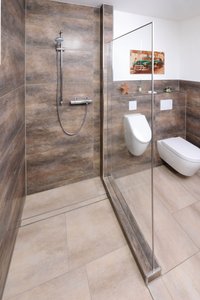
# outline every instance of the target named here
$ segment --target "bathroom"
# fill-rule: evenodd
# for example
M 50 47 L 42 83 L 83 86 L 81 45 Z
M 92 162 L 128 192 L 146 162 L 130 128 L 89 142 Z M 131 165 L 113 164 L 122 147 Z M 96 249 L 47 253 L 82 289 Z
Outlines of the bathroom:
M 104 4 L 97 1 L 1 0 L 1 62 L 0 66 L 1 144 L 0 257 L 0 298 L 5 299 L 118 299 L 160 299 L 200 299 L 199 229 L 200 225 L 199 208 L 200 188 L 199 182 L 200 174 L 198 170 L 191 176 L 182 175 L 162 159 L 157 149 L 157 141 L 180 137 L 200 149 L 200 85 L 198 52 L 200 40 L 196 33 L 200 20 L 200 6 L 195 0 L 188 3 L 156 1 L 151 5 L 147 2 L 135 1 L 133 8 L 132 1 L 108 1 Z M 144 115 L 150 135 L 145 150 L 138 156 L 132 154 L 126 145 L 125 126 L 125 115 Z M 164 52 L 164 67 L 161 75 L 152 70 L 147 74 L 130 74 L 130 51 Z M 170 106 L 161 110 L 161 104 Z

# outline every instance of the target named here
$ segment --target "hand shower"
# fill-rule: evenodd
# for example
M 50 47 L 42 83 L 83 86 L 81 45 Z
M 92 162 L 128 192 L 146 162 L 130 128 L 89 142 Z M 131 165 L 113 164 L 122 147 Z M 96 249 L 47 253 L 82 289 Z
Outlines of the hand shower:
M 65 50 L 63 46 L 64 39 L 62 36 L 62 31 L 60 31 L 59 35 L 55 40 L 56 45 L 55 46 L 56 51 L 57 55 L 56 57 L 57 59 L 57 90 L 56 101 L 58 120 L 61 128 L 64 133 L 69 136 L 75 136 L 79 133 L 83 126 L 86 120 L 87 115 L 88 105 L 93 101 L 87 98 L 76 100 L 78 99 L 71 101 L 71 105 L 84 104 L 85 106 L 85 113 L 83 119 L 79 128 L 74 132 L 68 132 L 68 131 L 64 129 L 61 118 L 60 117 L 60 112 L 59 107 L 62 106 L 63 102 L 63 54 Z
M 64 32 L 60 31 L 59 34 L 60 36 L 55 39 L 56 47 L 56 51 L 63 51 L 63 53 L 65 49 L 64 48 L 63 46 L 62 48 L 62 43 L 64 42 L 64 38 L 62 37 L 62 33 Z

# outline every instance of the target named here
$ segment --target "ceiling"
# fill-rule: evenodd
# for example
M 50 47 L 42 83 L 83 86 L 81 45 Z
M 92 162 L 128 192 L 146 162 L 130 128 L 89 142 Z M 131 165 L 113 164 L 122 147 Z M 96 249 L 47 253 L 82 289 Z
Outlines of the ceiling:
M 200 16 L 200 0 L 107 0 L 103 1 L 97 0 L 57 0 L 55 1 L 77 4 L 91 6 L 95 7 L 99 6 L 103 3 L 106 4 L 113 5 L 115 10 L 118 10 L 137 14 L 167 19 L 176 20 L 182 20 L 198 16 Z

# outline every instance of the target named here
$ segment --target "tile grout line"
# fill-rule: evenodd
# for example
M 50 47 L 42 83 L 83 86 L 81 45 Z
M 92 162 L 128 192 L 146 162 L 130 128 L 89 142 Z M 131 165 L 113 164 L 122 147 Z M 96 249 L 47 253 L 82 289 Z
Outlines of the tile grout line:
M 188 232 L 185 232 L 187 231 L 183 228 L 182 224 L 179 223 L 177 219 L 176 221 L 176 218 L 173 216 L 172 216 L 174 220 L 180 227 L 183 231 L 194 244 L 198 249 L 200 252 L 200 247 L 196 244 L 196 240 L 195 242 L 191 236 L 190 236 Z
M 11 93 L 12 93 L 21 88 L 24 87 L 24 82 L 22 83 L 21 84 L 17 86 L 13 89 L 5 93 L 0 96 L 0 99 L 10 94 Z
M 118 247 L 117 248 L 105 253 L 104 254 L 89 261 L 84 264 L 81 264 L 81 265 L 71 269 L 70 271 L 69 269 L 69 272 L 80 269 L 80 268 L 84 268 L 84 266 L 86 267 L 90 264 L 97 261 L 98 260 L 105 257 L 106 256 L 110 254 L 123 248 L 128 246 L 129 248 L 128 244 L 123 244 L 125 245 L 122 245 Z
M 162 202 L 162 198 L 161 200 L 157 198 L 161 203 L 164 203 L 163 204 L 168 211 L 172 217 L 174 221 L 175 223 L 176 221 L 176 225 L 177 223 L 189 239 L 196 246 L 198 250 L 200 250 L 199 246 L 196 243 L 191 236 L 187 233 L 183 227 L 177 220 L 175 217 L 175 214 L 179 212 L 192 206 L 198 202 L 200 201 L 196 201 L 191 204 L 182 208 L 179 210 L 173 213 L 169 211 L 168 207 L 165 204 L 163 200 Z M 182 184 L 179 179 L 178 181 L 179 185 L 188 193 L 189 193 L 189 190 L 185 188 L 183 184 Z M 192 197 L 196 200 L 196 196 L 195 198 L 192 194 Z M 175 178 L 177 178 L 173 175 L 175 174 L 171 175 Z M 197 251 L 195 254 L 198 253 Z
M 171 299 L 169 300 L 177 300 L 175 299 L 174 298 L 171 294 L 171 293 L 163 280 L 162 276 L 154 280 L 158 280 L 158 279 L 162 280 L 162 284 L 163 283 L 165 288 L 166 288 L 167 291 L 169 296 L 170 296 Z M 148 285 L 148 288 L 153 300 L 158 300 L 155 298 L 154 297 Z
M 68 240 L 67 227 L 68 229 L 67 222 L 67 215 L 65 212 L 65 225 L 66 239 L 66 251 L 67 265 L 68 272 L 66 273 L 68 273 L 70 269 L 69 257 L 68 253 L 69 255 L 69 249 Z
M 166 289 L 172 300 L 177 300 L 175 299 L 174 298 L 167 286 L 164 281 L 162 277 L 162 281 Z
M 89 279 L 88 275 L 87 266 L 86 264 L 85 267 L 84 267 L 87 279 L 88 287 L 90 295 L 90 299 L 93 300 L 92 293 L 91 292 L 91 288 Z
M 196 199 L 196 197 L 194 197 L 194 196 L 189 193 L 191 192 L 185 188 L 183 184 L 182 184 L 180 180 L 177 180 L 176 184 L 177 183 L 178 183 L 180 187 L 184 190 L 189 194 L 190 194 L 195 201 L 194 202 L 182 208 L 177 210 L 177 211 L 174 212 L 170 211 L 169 207 L 164 203 L 166 202 L 162 200 L 162 196 L 161 198 L 160 196 L 161 200 L 159 199 L 162 203 L 172 216 L 176 213 L 196 203 L 197 202 L 199 201 L 197 200 Z M 172 176 L 176 181 L 176 177 L 175 174 L 172 174 Z M 157 189 L 158 191 L 160 190 L 158 189 Z M 168 173 L 171 175 L 169 172 Z
M 199 250 L 192 255 L 181 262 L 171 269 L 166 272 L 167 273 L 162 274 L 162 278 L 163 277 L 169 273 L 173 270 L 180 266 L 189 260 L 193 257 L 197 255 L 199 252 L 200 254 L 200 249 L 197 249 Z
M 184 190 L 186 190 L 189 194 L 190 192 L 190 191 L 189 187 L 185 186 L 181 180 L 179 180 L 180 183 Z M 196 196 L 197 195 L 191 195 L 196 199 L 197 199 Z M 200 177 L 200 176 L 196 174 L 199 174 L 197 173 L 193 176 L 197 176 Z M 198 199 L 197 201 L 199 201 Z
M 45 284 L 52 281 L 53 280 L 58 279 L 58 278 L 68 274 L 71 272 L 77 271 L 78 270 L 82 268 L 86 268 L 84 269 L 86 270 L 87 265 L 110 254 L 123 248 L 127 246 L 127 244 L 124 245 L 119 247 L 111 251 L 106 253 L 103 255 L 88 262 L 87 263 L 69 270 L 68 271 L 58 275 L 58 276 L 55 277 L 41 283 L 37 285 L 36 286 L 19 293 L 14 295 L 14 296 L 4 299 L 7 300 L 11 300 L 15 298 L 17 296 L 19 296 L 31 291 L 32 290 L 41 286 L 44 284 Z M 92 300 L 92 297 L 91 298 Z
M 159 199 L 156 200 L 159 200 L 161 202 L 168 211 L 176 224 L 179 226 L 189 239 L 192 243 L 193 241 L 194 247 L 195 245 L 198 249 L 199 250 L 200 250 L 199 246 L 198 246 L 191 236 L 187 233 L 183 227 L 177 220 L 174 216 L 175 212 L 174 214 L 169 212 L 168 208 L 164 205 L 163 201 Z M 187 207 L 184 208 L 187 208 L 192 205 L 194 204 L 194 203 L 192 204 Z M 181 208 L 180 212 L 182 210 Z
M 185 209 L 188 209 L 189 207 L 193 207 L 191 206 L 198 204 L 196 203 L 200 203 L 200 200 L 197 200 L 191 204 L 184 207 L 180 209 L 175 212 L 171 213 L 172 217 L 173 216 L 176 214 L 177 214 Z M 196 199 L 196 197 L 193 198 Z
M 4 299 L 2 300 L 10 300 L 14 299 L 19 296 L 31 291 L 47 283 L 57 279 L 60 277 L 64 276 L 64 275 L 69 273 L 70 272 L 66 272 L 62 273 L 53 278 L 50 279 L 40 283 L 40 284 L 37 285 L 28 289 L 18 293 L 8 298 L 7 297 Z

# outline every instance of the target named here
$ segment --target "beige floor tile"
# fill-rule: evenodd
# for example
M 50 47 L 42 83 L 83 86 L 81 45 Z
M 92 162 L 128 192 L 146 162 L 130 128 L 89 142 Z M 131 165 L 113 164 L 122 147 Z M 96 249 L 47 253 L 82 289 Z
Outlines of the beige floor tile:
M 189 237 L 181 227 L 159 199 L 154 199 L 154 221 L 155 233 L 154 237 L 155 241 L 155 254 L 162 268 L 162 272 L 164 273 L 175 267 L 178 263 L 179 264 L 192 255 L 197 253 L 198 249 Z M 151 224 L 151 203 L 148 190 L 149 190 L 148 186 L 142 188 L 140 187 L 135 187 L 134 189 L 124 192 L 123 194 L 144 236 L 151 247 L 151 239 L 152 235 Z
M 79 269 L 56 278 L 41 285 L 29 291 L 12 298 L 12 300 L 69 300 L 91 300 L 88 284 L 87 275 L 84 269 Z
M 102 195 L 97 197 L 84 201 L 71 205 L 63 207 L 59 209 L 53 210 L 49 212 L 42 214 L 37 215 L 23 220 L 22 219 L 21 226 L 23 226 L 39 221 L 55 216 L 72 211 L 76 209 L 78 209 L 82 207 L 87 206 L 96 202 L 98 202 L 107 199 L 107 195 L 105 194 Z
M 117 220 L 115 216 L 112 208 L 109 202 L 109 200 L 105 200 L 80 209 L 74 211 L 67 214 L 67 231 L 68 241 L 69 259 L 69 263 L 70 269 L 76 268 L 93 260 L 103 255 L 120 247 L 126 243 L 125 239 L 122 233 Z
M 189 191 L 185 189 L 185 187 L 181 184 L 180 177 L 174 173 L 165 166 L 161 166 L 154 169 L 154 197 L 158 197 L 163 203 L 168 210 L 172 213 L 173 213 L 196 202 L 197 200 Z
M 198 254 L 194 256 L 168 273 L 164 276 L 163 275 L 163 280 L 167 288 L 172 296 L 174 300 L 199 300 L 200 298 L 200 253 L 198 253 Z
M 87 265 L 87 270 L 89 283 L 91 294 L 93 300 L 152 300 L 149 292 L 142 278 L 128 247 L 123 247 Z
M 122 193 L 125 199 L 128 206 L 132 212 L 145 238 L 148 242 L 150 247 L 151 247 L 152 232 L 151 227 L 152 229 L 152 212 L 151 193 L 151 189 L 150 185 L 141 185 L 135 187 L 131 189 L 124 190 Z
M 196 246 L 173 217 L 163 205 L 160 201 L 156 200 L 154 205 L 155 209 L 154 216 L 155 214 L 155 254 L 159 261 L 161 265 L 162 269 L 162 274 L 170 270 L 198 251 L 198 249 Z
M 194 196 L 198 202 L 200 199 L 200 172 L 199 172 L 194 175 L 190 177 L 179 176 L 179 180 L 180 182 L 184 187 L 184 188 L 188 190 L 190 194 Z
M 68 271 L 66 234 L 66 215 L 60 215 L 60 216 L 35 223 L 27 226 L 20 229 L 17 239 L 6 286 L 4 299 L 7 299 L 12 296 L 16 295 L 47 281 Z
M 200 202 L 196 202 L 196 203 L 174 214 L 174 216 L 177 221 L 187 233 L 197 246 L 200 248 Z
M 50 190 L 42 192 L 27 196 L 23 213 L 22 219 L 24 219 L 41 214 L 70 205 L 96 197 L 100 195 L 105 194 L 105 190 L 99 177 L 89 179 L 79 182 L 71 184 Z
M 151 282 L 148 286 L 152 296 L 154 300 L 174 300 L 174 298 L 172 298 L 164 283 L 162 279 L 162 277 L 159 278 Z
M 143 171 L 126 176 L 118 178 L 115 180 L 120 190 L 125 190 L 130 189 L 137 186 L 142 185 L 146 185 L 151 183 L 151 169 L 149 169 L 144 171 Z

